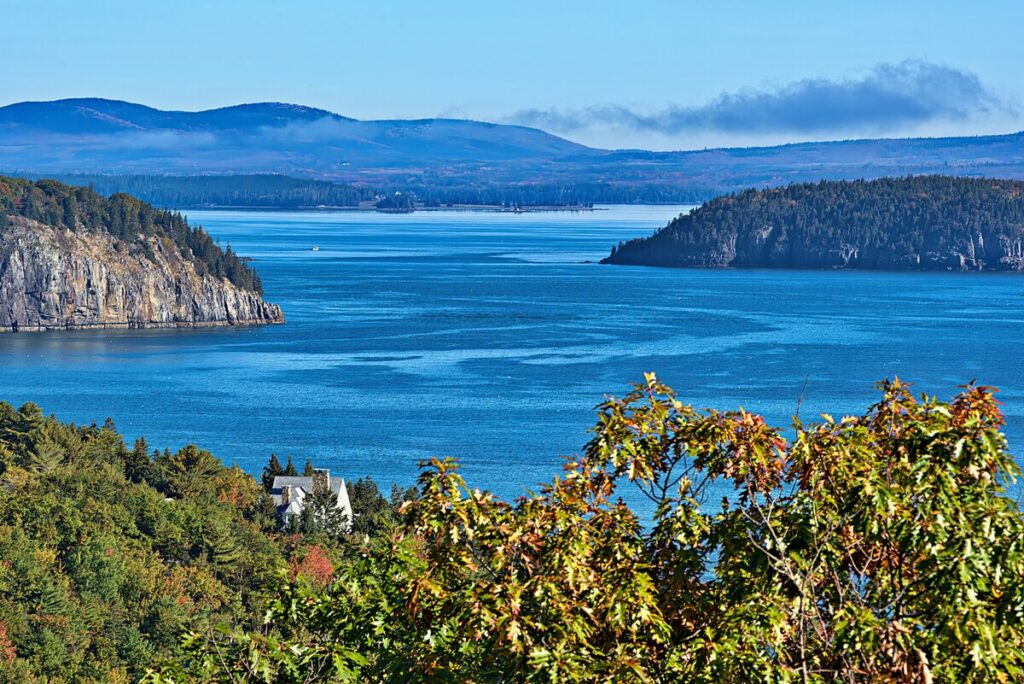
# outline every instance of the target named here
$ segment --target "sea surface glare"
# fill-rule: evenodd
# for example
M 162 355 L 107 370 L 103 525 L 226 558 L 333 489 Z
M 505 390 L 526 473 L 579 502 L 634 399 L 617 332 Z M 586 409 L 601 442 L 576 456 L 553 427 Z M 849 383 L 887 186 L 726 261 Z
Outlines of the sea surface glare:
M 0 398 L 18 404 L 31 400 L 64 420 L 86 423 L 110 417 L 131 440 L 144 434 L 152 447 L 177 449 L 191 441 L 257 475 L 271 452 L 313 462 L 349 479 L 369 474 L 385 486 L 415 482 L 418 461 L 433 455 L 458 456 L 469 483 L 510 498 L 558 474 L 562 456 L 580 451 L 596 418 L 592 408 L 607 394 L 622 394 L 653 370 L 688 402 L 725 409 L 742 405 L 787 428 L 802 396 L 801 418 L 862 412 L 877 398 L 873 382 L 897 374 L 920 390 L 946 397 L 971 380 L 1000 387 L 1013 453 L 1024 449 L 1024 275 L 807 271 L 676 270 L 597 265 L 617 241 L 648 234 L 682 211 L 682 207 L 617 206 L 594 212 L 512 214 L 446 211 L 396 215 L 355 212 L 188 212 L 189 219 L 238 252 L 254 258 L 269 300 L 283 306 L 288 322 L 283 326 L 182 330 L 116 331 L 0 335 Z

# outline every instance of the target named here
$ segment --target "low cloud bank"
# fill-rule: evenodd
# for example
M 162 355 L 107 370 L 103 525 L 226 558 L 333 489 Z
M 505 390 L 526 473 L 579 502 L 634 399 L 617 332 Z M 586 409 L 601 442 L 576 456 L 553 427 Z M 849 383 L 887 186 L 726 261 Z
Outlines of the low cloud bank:
M 927 62 L 909 60 L 896 64 L 879 64 L 862 76 L 845 80 L 803 79 L 770 91 L 747 89 L 732 93 L 724 93 L 708 103 L 697 106 L 672 106 L 658 112 L 644 113 L 617 104 L 568 110 L 531 109 L 519 111 L 510 118 L 517 123 L 560 132 L 571 132 L 600 127 L 607 127 L 671 135 L 694 131 L 716 131 L 728 133 L 807 133 L 858 130 L 886 131 L 937 121 L 962 121 L 1008 108 L 973 73 Z

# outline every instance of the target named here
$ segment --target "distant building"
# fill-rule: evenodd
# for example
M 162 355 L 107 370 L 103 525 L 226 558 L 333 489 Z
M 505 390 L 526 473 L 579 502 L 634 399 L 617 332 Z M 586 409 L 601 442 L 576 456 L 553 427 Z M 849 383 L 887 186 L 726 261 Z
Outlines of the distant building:
M 350 528 L 353 515 L 344 478 L 331 479 L 329 470 L 317 469 L 312 477 L 294 476 L 275 476 L 271 490 L 270 495 L 276 506 L 278 517 L 285 526 L 293 516 L 300 515 L 305 507 L 305 499 L 312 494 L 315 486 L 324 486 L 336 494 L 338 507 L 346 516 Z

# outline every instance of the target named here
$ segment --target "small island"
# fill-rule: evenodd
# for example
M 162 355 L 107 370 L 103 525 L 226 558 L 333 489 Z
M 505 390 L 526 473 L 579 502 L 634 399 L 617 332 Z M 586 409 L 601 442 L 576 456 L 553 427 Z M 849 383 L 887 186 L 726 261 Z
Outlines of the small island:
M 283 323 L 282 309 L 262 300 L 262 284 L 255 270 L 228 246 L 222 250 L 203 229 L 190 227 L 181 214 L 157 209 L 127 194 L 115 194 L 106 199 L 89 188 L 69 186 L 52 180 L 31 181 L 0 176 L 0 332 L 114 328 L 180 327 Z
M 861 181 L 824 181 L 763 190 L 750 190 L 718 197 L 679 217 L 649 237 L 619 243 L 601 263 L 672 267 L 917 270 L 940 271 L 1024 271 L 1024 181 L 937 176 L 921 176 Z

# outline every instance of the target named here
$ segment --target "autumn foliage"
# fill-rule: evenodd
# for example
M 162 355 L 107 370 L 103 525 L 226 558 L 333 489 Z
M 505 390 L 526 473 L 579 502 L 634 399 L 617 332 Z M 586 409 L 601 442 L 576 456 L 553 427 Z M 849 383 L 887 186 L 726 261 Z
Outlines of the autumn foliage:
M 14 661 L 17 653 L 15 646 L 9 637 L 7 631 L 7 626 L 5 622 L 0 621 L 0 663 L 10 663 Z
M 998 404 L 989 388 L 968 386 L 949 403 L 913 396 L 899 380 L 880 384 L 881 398 L 864 415 L 795 424 L 791 438 L 748 411 L 695 410 L 651 375 L 628 395 L 602 403 L 592 439 L 554 482 L 512 503 L 466 485 L 452 460 L 431 460 L 422 471 L 418 498 L 405 505 L 401 525 L 380 543 L 370 543 L 338 568 L 324 590 L 287 582 L 271 605 L 263 632 L 193 633 L 189 638 L 190 661 L 152 672 L 151 681 L 211 681 L 708 682 L 1004 682 L 1024 679 L 1024 522 L 1006 490 L 1019 472 L 1006 448 Z M 643 519 L 621 499 L 626 487 L 650 503 L 654 515 Z
M 322 547 L 315 545 L 305 547 L 300 558 L 293 558 L 290 565 L 290 577 L 293 581 L 300 575 L 317 587 L 322 588 L 328 584 L 333 573 L 333 564 Z

